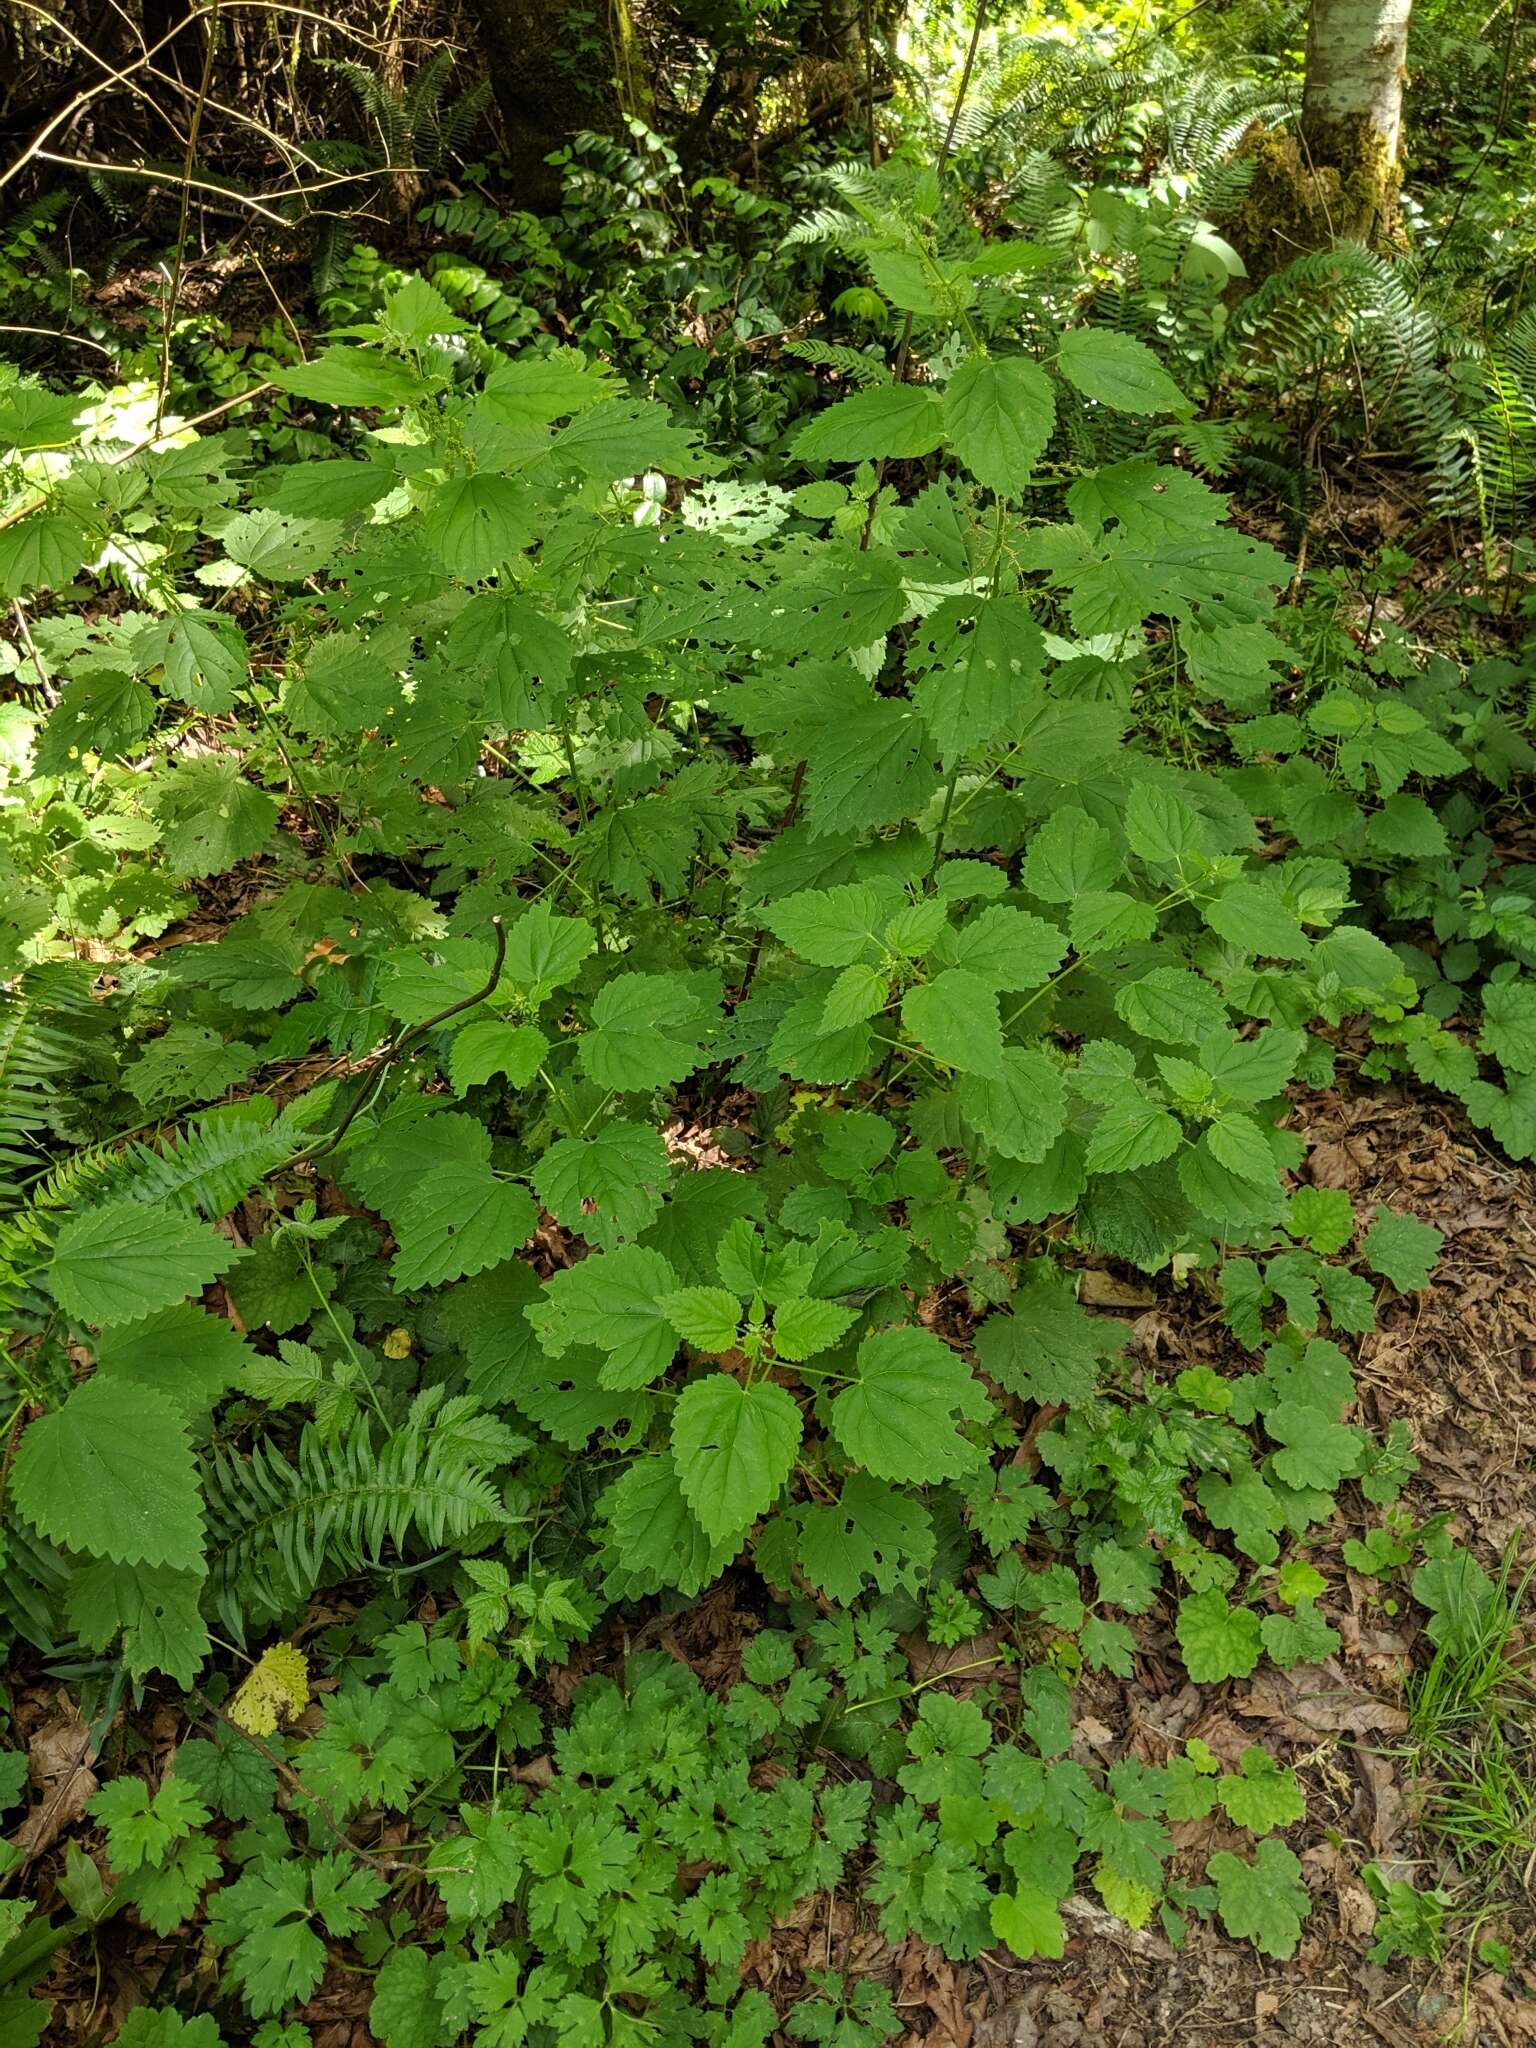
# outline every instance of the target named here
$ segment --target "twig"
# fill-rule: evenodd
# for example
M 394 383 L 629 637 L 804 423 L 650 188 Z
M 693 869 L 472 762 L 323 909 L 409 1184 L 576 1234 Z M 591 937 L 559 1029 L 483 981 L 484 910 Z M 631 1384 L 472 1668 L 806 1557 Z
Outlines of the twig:
M 285 1171 L 301 1163 L 311 1163 L 333 1151 L 391 1066 L 419 1040 L 451 1018 L 486 1001 L 499 985 L 505 960 L 506 934 L 503 920 L 499 914 L 491 919 L 495 937 L 495 957 L 489 978 L 481 988 L 398 1035 L 368 1062 L 365 1077 L 337 1128 L 327 1137 L 299 1151 L 271 1171 Z

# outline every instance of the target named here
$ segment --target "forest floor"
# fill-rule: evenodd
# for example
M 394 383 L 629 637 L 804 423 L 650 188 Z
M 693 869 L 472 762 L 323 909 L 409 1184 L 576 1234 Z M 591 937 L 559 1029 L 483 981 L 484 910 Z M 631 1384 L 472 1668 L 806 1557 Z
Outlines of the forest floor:
M 1085 1676 L 1077 1687 L 1077 1743 L 1084 1760 L 1103 1765 L 1131 1752 L 1154 1764 L 1197 1735 L 1230 1767 L 1256 1741 L 1300 1774 L 1308 1816 L 1288 1833 L 1316 1902 L 1297 1957 L 1269 1963 L 1200 1921 L 1179 1953 L 1153 1928 L 1137 1933 L 1084 1897 L 1069 1908 L 1069 1942 L 1060 1962 L 952 1964 L 914 1937 L 895 1948 L 879 1934 L 874 1908 L 851 1897 L 817 1895 L 748 1952 L 744 1974 L 787 2012 L 807 1991 L 806 1972 L 830 1968 L 887 1983 L 916 2041 L 944 2048 L 1228 2048 L 1255 2041 L 1334 2048 L 1449 2040 L 1474 2048 L 1536 2043 L 1536 1999 L 1520 1996 L 1521 1961 L 1536 1953 L 1536 1913 L 1505 1898 L 1486 1926 L 1512 1945 L 1514 1976 L 1483 1970 L 1468 1939 L 1449 1945 L 1445 1964 L 1374 1966 L 1367 1957 L 1378 1912 L 1360 1874 L 1370 1861 L 1426 1890 L 1456 1874 L 1439 1866 L 1418 1822 L 1420 1790 L 1405 1751 L 1404 1680 L 1415 1652 L 1415 1623 L 1393 1608 L 1385 1585 L 1347 1567 L 1340 1546 L 1367 1527 L 1363 1501 L 1356 1525 L 1342 1512 L 1314 1557 L 1336 1588 L 1330 1611 L 1344 1639 L 1337 1659 L 1212 1689 L 1183 1682 L 1170 1632 L 1143 1616 L 1133 1677 Z M 1317 1093 L 1297 1103 L 1313 1180 L 1430 1220 L 1446 1235 L 1443 1263 L 1422 1295 L 1386 1301 L 1379 1330 L 1360 1344 L 1358 1375 L 1370 1421 L 1408 1419 L 1420 1464 L 1403 1504 L 1419 1523 L 1443 1515 L 1488 1571 L 1536 1525 L 1536 1175 L 1501 1161 L 1445 1103 L 1378 1087 L 1367 1094 Z M 1084 1298 L 1125 1320 L 1131 1354 L 1146 1375 L 1162 1378 L 1201 1361 L 1241 1366 L 1235 1341 L 1204 1295 L 1101 1264 L 1085 1275 Z M 644 1641 L 688 1662 L 705 1685 L 724 1688 L 741 1676 L 740 1650 L 761 1622 L 761 1591 L 730 1575 L 697 1604 L 587 1645 L 572 1668 L 548 1674 L 555 1697 Z M 60 1957 L 48 1990 L 58 2001 L 46 2048 L 77 2048 L 114 2004 L 134 2005 L 163 1970 L 163 1944 L 119 1919 Z M 369 1978 L 337 1961 L 304 2013 L 316 2048 L 368 2048 Z M 84 1732 L 55 1682 L 19 1689 L 17 1724 L 37 1750 Z M 915 1679 L 955 1668 L 954 1691 L 996 1645 L 981 1637 L 940 1652 L 921 1638 L 906 1643 Z M 1207 1858 L 1227 1843 L 1220 1816 L 1176 1825 L 1176 1877 L 1197 1884 Z M 186 1732 L 174 1707 L 149 1700 L 134 1732 L 153 1749 L 168 1749 Z M 49 1862 L 83 1825 L 65 1811 Z M 520 1766 L 536 1781 L 539 1758 Z
M 1352 2048 L 1453 2038 L 1467 2048 L 1536 2042 L 1536 2003 L 1462 1953 L 1443 1967 L 1377 1967 L 1366 1959 L 1378 1911 L 1359 1874 L 1368 1861 L 1428 1889 L 1443 1879 L 1418 1825 L 1419 1790 L 1405 1754 L 1404 1679 L 1415 1647 L 1413 1623 L 1389 1612 L 1383 1585 L 1348 1569 L 1340 1546 L 1365 1532 L 1342 1513 L 1313 1559 L 1348 1596 L 1329 1605 L 1344 1642 L 1328 1665 L 1265 1670 L 1219 1691 L 1182 1682 L 1171 1636 L 1144 1626 L 1133 1678 L 1084 1677 L 1077 1688 L 1077 1740 L 1084 1758 L 1104 1765 L 1129 1752 L 1160 1763 L 1185 1739 L 1198 1735 L 1230 1766 L 1256 1741 L 1297 1771 L 1307 1794 L 1307 1818 L 1286 1836 L 1303 1863 L 1315 1906 L 1296 1958 L 1275 1965 L 1198 1923 L 1183 1953 L 1078 1899 L 1064 1959 L 1005 1970 L 989 1959 L 956 1967 L 914 1939 L 894 1951 L 851 1903 L 818 1899 L 749 1959 L 749 1972 L 783 2004 L 806 1966 L 880 1973 L 889 1983 L 916 2036 L 940 2048 L 1229 2048 L 1252 2041 Z M 1487 1569 L 1496 1573 L 1507 1546 L 1536 1527 L 1536 1175 L 1503 1162 L 1447 1104 L 1390 1088 L 1353 1099 L 1332 1090 L 1298 1104 L 1313 1179 L 1433 1222 L 1447 1238 L 1442 1265 L 1423 1295 L 1386 1302 L 1379 1330 L 1360 1344 L 1358 1375 L 1370 1421 L 1408 1420 L 1421 1464 L 1403 1503 L 1419 1522 L 1442 1514 Z M 1158 1378 L 1238 1348 L 1203 1298 L 1104 1271 L 1084 1293 L 1128 1316 L 1131 1352 Z M 1220 1817 L 1175 1825 L 1179 1876 L 1196 1883 L 1208 1857 L 1226 1844 Z M 1490 1920 L 1528 1962 L 1536 1948 L 1536 1899 Z M 957 1667 L 986 1652 L 984 1640 L 941 1653 Z M 914 1644 L 914 1677 L 932 1674 L 934 1651 Z

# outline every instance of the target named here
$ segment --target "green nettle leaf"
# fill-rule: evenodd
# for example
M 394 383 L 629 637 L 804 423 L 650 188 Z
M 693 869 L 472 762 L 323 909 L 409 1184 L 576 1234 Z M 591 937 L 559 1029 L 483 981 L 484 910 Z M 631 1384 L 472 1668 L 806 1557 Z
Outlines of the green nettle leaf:
M 1042 986 L 1056 972 L 1068 948 L 1058 928 L 1043 919 L 1015 909 L 992 905 L 963 927 L 944 932 L 934 953 L 941 965 L 965 969 L 1001 992 L 1017 992 Z
M 781 1359 L 799 1363 L 827 1350 L 841 1338 L 857 1319 L 857 1311 L 836 1302 L 804 1297 L 794 1297 L 777 1303 L 773 1316 L 773 1342 L 775 1354 Z
M 885 1008 L 889 998 L 890 984 L 887 971 L 880 966 L 855 964 L 842 970 L 827 995 L 821 1014 L 824 1031 L 835 1033 L 867 1021 Z
M 984 1371 L 1007 1390 L 1041 1405 L 1083 1405 L 1093 1397 L 1100 1362 L 1119 1348 L 1113 1325 L 1089 1315 L 1053 1277 L 1043 1275 L 1030 1281 L 1015 1297 L 1010 1312 L 991 1315 L 976 1332 L 976 1350 Z
M 1312 949 L 1300 924 L 1270 889 L 1240 880 L 1227 886 L 1219 896 L 1205 906 L 1203 913 L 1209 926 L 1247 957 L 1257 955 L 1289 961 L 1305 960 Z
M 657 1304 L 674 1328 L 689 1344 L 702 1351 L 718 1355 L 732 1348 L 737 1340 L 742 1311 L 740 1300 L 726 1289 L 696 1285 L 661 1296 Z
M 1030 701 L 1045 660 L 1044 638 L 1026 599 L 1017 596 L 950 600 L 926 623 L 933 664 L 913 688 L 913 697 L 945 762 L 958 761 L 969 749 L 986 744 Z
M 224 529 L 221 538 L 230 560 L 267 582 L 298 582 L 328 567 L 341 539 L 342 528 L 338 521 L 301 518 L 263 508 L 236 515 Z
M 449 1069 L 454 1091 L 459 1095 L 500 1075 L 514 1088 L 524 1088 L 535 1078 L 549 1051 L 549 1040 L 533 1025 L 514 1025 L 495 1018 L 476 1018 L 455 1034 L 450 1054 Z
M 927 455 L 939 446 L 945 428 L 938 395 L 928 387 L 902 383 L 880 386 L 853 394 L 816 415 L 798 429 L 791 444 L 794 455 L 805 462 L 854 462 L 885 457 L 908 459 Z
M 766 1379 L 745 1384 L 722 1372 L 693 1381 L 678 1397 L 672 1423 L 672 1456 L 688 1505 L 706 1532 L 718 1542 L 743 1532 L 768 1508 L 792 1468 L 803 1428 L 799 1408 L 787 1390 Z
M 1060 1069 L 1046 1054 L 1023 1048 L 1007 1047 L 1003 1052 L 998 1073 L 963 1075 L 957 1092 L 963 1114 L 993 1150 L 1006 1158 L 1031 1163 L 1043 1160 L 1067 1123 L 1066 1095 Z
M 153 798 L 156 815 L 161 825 L 168 868 L 177 876 L 198 877 L 226 870 L 264 846 L 277 822 L 280 808 L 277 800 L 242 777 L 238 761 L 224 756 L 207 755 L 185 760 L 158 785 Z
M 426 541 L 460 583 L 480 582 L 521 552 L 536 538 L 532 501 L 526 488 L 509 478 L 479 472 L 436 487 L 426 504 L 424 527 Z
M 1004 1076 L 1003 1049 L 997 994 L 989 983 L 970 971 L 956 968 L 942 970 L 933 981 L 910 989 L 902 1002 L 902 1021 L 909 1032 L 939 1061 L 967 1075 Z
M 668 1369 L 678 1348 L 677 1331 L 661 1305 L 664 1297 L 678 1292 L 678 1276 L 667 1259 L 655 1251 L 632 1245 L 592 1256 L 551 1277 L 541 1301 L 528 1310 L 528 1318 L 546 1352 L 560 1358 L 571 1345 L 594 1346 L 610 1354 L 601 1369 L 601 1385 L 619 1392 L 644 1386 Z
M 842 967 L 878 958 L 882 950 L 881 932 L 903 899 L 899 887 L 859 883 L 839 885 L 825 890 L 805 890 L 764 907 L 763 918 L 771 932 L 803 959 L 821 967 Z
M 116 1561 L 198 1572 L 202 1570 L 202 1508 L 196 1465 L 179 1409 L 168 1399 L 139 1384 L 96 1377 L 75 1388 L 60 1409 L 32 1421 L 21 1438 L 12 1473 L 12 1493 L 18 1509 L 44 1537 L 67 1548 Z
M 0 598 L 16 599 L 39 589 L 58 589 L 69 583 L 93 550 L 86 531 L 75 518 L 65 514 L 43 510 L 0 531 Z
M 1301 1879 L 1301 1863 L 1285 1845 L 1272 1839 L 1259 1843 L 1251 1863 L 1225 1850 L 1208 1861 L 1205 1872 L 1217 1889 L 1217 1910 L 1228 1933 L 1237 1939 L 1250 1939 L 1261 1952 L 1285 1961 L 1295 1953 L 1312 1901 Z
M 1222 1032 L 1226 1022 L 1225 1008 L 1214 990 L 1197 975 L 1183 968 L 1160 967 L 1118 991 L 1115 1000 L 1117 1012 L 1139 1035 L 1164 1043 L 1198 1043 L 1212 1032 Z
M 139 631 L 133 642 L 134 661 L 141 670 L 161 666 L 167 689 L 198 711 L 211 715 L 229 711 L 247 679 L 250 656 L 244 634 L 235 622 L 213 614 L 194 610 L 174 612 Z
M 1415 1218 L 1380 1206 L 1362 1247 L 1366 1263 L 1403 1294 L 1425 1287 L 1440 1258 L 1444 1240 L 1440 1230 Z
M 631 972 L 619 974 L 601 990 L 591 1009 L 592 1026 L 578 1042 L 578 1057 L 585 1074 L 599 1085 L 619 1093 L 649 1091 L 683 1080 L 702 1062 L 698 1042 L 707 1024 L 697 995 L 681 977 Z
M 1056 363 L 1067 381 L 1086 397 L 1128 413 L 1150 415 L 1168 411 L 1186 413 L 1192 408 L 1149 346 L 1114 329 L 1077 328 L 1062 335 Z
M 534 1169 L 533 1184 L 541 1200 L 557 1220 L 607 1251 L 623 1239 L 637 1236 L 659 1215 L 670 1166 L 661 1134 L 650 1126 L 615 1120 L 589 1138 L 566 1138 L 551 1146 Z
M 1511 1072 L 1525 1075 L 1536 1074 L 1536 979 L 1525 977 L 1515 980 L 1491 980 L 1484 991 L 1481 1047 L 1495 1056 Z
M 526 992 L 531 1001 L 538 1002 L 573 979 L 596 945 L 596 929 L 583 919 L 554 912 L 541 902 L 526 911 L 508 932 L 504 968 L 507 982 Z
M 1141 859 L 1161 865 L 1177 866 L 1185 855 L 1203 850 L 1205 843 L 1205 829 L 1198 813 L 1177 794 L 1155 785 L 1139 783 L 1132 788 L 1125 808 L 1124 821 L 1128 842 L 1133 853 Z
M 232 1323 L 193 1304 L 179 1302 L 142 1318 L 108 1325 L 94 1342 L 99 1376 L 131 1380 L 153 1388 L 189 1409 L 206 1409 L 238 1381 L 253 1355 Z
M 60 1232 L 45 1284 L 67 1314 L 81 1322 L 102 1326 L 126 1322 L 184 1302 L 229 1268 L 239 1255 L 227 1239 L 207 1225 L 163 1206 L 124 1200 L 87 1209 L 72 1217 Z
M 1039 365 L 1022 356 L 991 358 L 973 354 L 960 363 L 944 389 L 944 426 L 955 453 L 977 479 L 1001 495 L 1016 494 L 1028 485 L 1034 466 L 1049 441 L 1055 421 L 1055 396 L 1050 377 Z
M 354 345 L 332 343 L 304 363 L 273 371 L 270 381 L 298 397 L 335 406 L 393 408 L 425 395 L 420 373 L 405 361 Z
M 807 746 L 806 816 L 812 836 L 877 828 L 918 814 L 936 790 L 939 781 L 932 757 L 934 745 L 925 724 L 912 707 L 899 699 L 879 698 L 849 712 Z
M 1111 833 L 1081 810 L 1069 805 L 1053 812 L 1029 841 L 1022 872 L 1024 887 L 1044 902 L 1067 905 L 1090 893 L 1109 891 L 1121 874 L 1122 859 Z
M 1197 1684 L 1221 1682 L 1229 1678 L 1250 1676 L 1257 1666 L 1262 1648 L 1259 1616 L 1247 1607 L 1230 1608 L 1220 1588 L 1212 1587 L 1186 1597 L 1180 1603 L 1175 1627 L 1188 1676 Z
M 1252 1118 L 1236 1112 L 1228 1111 L 1217 1117 L 1206 1131 L 1204 1141 L 1217 1161 L 1231 1172 L 1246 1180 L 1265 1185 L 1274 1178 L 1276 1159 L 1262 1126 Z
M 1175 1151 L 1183 1139 L 1179 1123 L 1167 1110 L 1141 1096 L 1130 1083 L 1123 1097 L 1105 1109 L 1089 1140 L 1086 1164 L 1090 1173 L 1123 1173 L 1157 1163 Z
M 981 1454 L 955 1430 L 956 1414 L 980 1421 L 989 1411 L 988 1399 L 963 1359 L 930 1331 L 900 1325 L 868 1336 L 858 1349 L 858 1382 L 838 1395 L 831 1404 L 831 1425 L 849 1457 L 878 1479 L 933 1482 L 959 1475 L 977 1463 Z
M 393 1212 L 392 1220 L 399 1246 L 391 1265 L 391 1279 L 403 1291 L 435 1285 L 482 1271 L 510 1257 L 528 1240 L 538 1222 L 537 1209 L 521 1184 L 497 1179 L 488 1168 L 472 1162 L 436 1167 L 421 1178 Z

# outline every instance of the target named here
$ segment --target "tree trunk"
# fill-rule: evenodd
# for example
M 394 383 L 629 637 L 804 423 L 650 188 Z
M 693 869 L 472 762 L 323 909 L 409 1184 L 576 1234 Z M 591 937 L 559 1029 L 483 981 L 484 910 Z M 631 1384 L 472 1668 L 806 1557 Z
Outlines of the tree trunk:
M 1403 93 L 1411 0 L 1312 0 L 1301 119 L 1297 130 L 1270 129 L 1256 122 L 1237 154 L 1254 165 L 1253 181 L 1224 225 L 1255 283 L 1302 255 L 1347 239 L 1385 250 L 1396 244 Z
M 1300 137 L 1313 172 L 1338 185 L 1334 237 L 1378 243 L 1391 237 L 1401 176 L 1399 161 L 1403 97 L 1411 0 L 1313 0 L 1309 23 Z
M 595 28 L 592 13 L 568 0 L 470 0 L 478 37 L 505 130 L 506 152 L 515 203 L 534 213 L 554 211 L 560 202 L 560 173 L 544 160 L 580 130 L 614 131 L 622 121 L 627 85 L 634 72 L 633 32 L 627 0 L 602 0 Z

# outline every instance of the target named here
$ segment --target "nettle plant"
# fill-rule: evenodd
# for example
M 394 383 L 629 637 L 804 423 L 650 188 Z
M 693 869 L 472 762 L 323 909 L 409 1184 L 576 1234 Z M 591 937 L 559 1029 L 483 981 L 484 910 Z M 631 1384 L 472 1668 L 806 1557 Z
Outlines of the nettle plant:
M 699 1960 L 716 1973 L 706 2037 L 755 2042 L 769 2018 L 725 2010 L 741 1942 L 797 1890 L 833 1882 L 862 1825 L 844 1788 L 799 1778 L 793 1823 L 745 1789 L 749 1762 L 783 1727 L 899 1778 L 868 1881 L 893 1934 L 1052 1953 L 1080 1860 L 1127 1918 L 1216 1904 L 1230 1931 L 1288 1956 L 1306 1903 L 1282 1843 L 1212 1860 L 1212 1892 L 1167 1890 L 1165 1817 L 1222 1807 L 1243 1826 L 1295 1817 L 1261 1759 L 1117 1765 L 1103 1781 L 1069 1758 L 1069 1680 L 1081 1664 L 1129 1673 L 1135 1618 L 1175 1591 L 1175 1635 L 1196 1682 L 1328 1654 L 1323 1575 L 1300 1554 L 1347 1481 L 1390 1501 L 1413 1461 L 1355 1424 L 1345 1335 L 1372 1321 L 1347 1198 L 1300 1185 L 1285 1088 L 1331 1074 L 1326 1026 L 1412 1002 L 1401 960 L 1357 921 L 1342 861 L 1269 843 L 1230 785 L 1144 752 L 1115 702 L 1079 690 L 1084 668 L 1156 639 L 1198 678 L 1284 658 L 1268 622 L 1288 566 L 1190 474 L 1143 456 L 1037 487 L 1061 404 L 1153 423 L 1185 409 L 1157 359 L 1125 335 L 1068 329 L 1037 357 L 984 347 L 957 314 L 888 380 L 837 399 L 798 427 L 775 481 L 724 479 L 687 430 L 573 351 L 497 355 L 419 279 L 278 384 L 302 405 L 336 409 L 334 455 L 245 472 L 242 434 L 153 436 L 153 398 L 82 405 L 18 385 L 5 401 L 17 494 L 0 536 L 0 584 L 31 619 L 25 663 L 49 686 L 6 726 L 7 759 L 29 806 L 10 843 L 45 879 L 7 894 L 17 1039 L 35 1049 L 6 1107 L 25 1196 L 0 1229 L 12 1345 L 5 1610 L 15 1633 L 90 1674 L 101 1712 L 145 1681 L 222 1686 L 209 1641 L 281 1638 L 327 1584 L 430 1585 L 446 1613 L 325 1702 L 319 1733 L 288 1734 L 314 1853 L 203 1757 L 168 1823 L 250 1822 L 222 1851 L 249 1866 L 209 1907 L 234 1988 L 273 2023 L 318 1982 L 325 1931 L 380 1956 L 403 1934 L 375 1862 L 326 1833 L 357 1810 L 424 1811 L 442 1840 L 447 1949 L 386 1966 L 442 2016 L 399 2040 L 625 2039 Z M 555 1786 L 463 1795 L 466 1747 L 535 1740 L 526 1686 L 617 1602 L 694 1595 L 737 1563 L 787 1602 L 810 1662 L 762 1660 L 724 1708 L 742 1836 L 687 1900 L 688 1957 L 645 1953 L 698 1815 L 652 1829 L 646 1760 L 598 1770 L 587 1726 L 629 1757 L 619 1694 L 576 1716 Z M 1123 1326 L 1078 1304 L 1083 1254 L 1214 1283 L 1255 1370 L 1155 1379 L 1124 1357 Z M 937 1641 L 998 1625 L 988 1706 L 911 1686 L 895 1640 L 926 1615 Z M 118 953 L 99 1043 L 60 1031 L 83 904 L 98 954 Z M 1424 1283 L 1436 1234 L 1381 1213 L 1360 1256 L 1396 1287 Z M 239 912 L 140 959 L 125 953 L 214 889 Z M 213 1850 L 153 1894 L 191 1913 Z M 825 2026 L 880 2018 L 830 1982 Z M 76 1147 L 29 1178 L 32 1146 Z M 715 1743 L 714 1706 L 677 1705 Z

